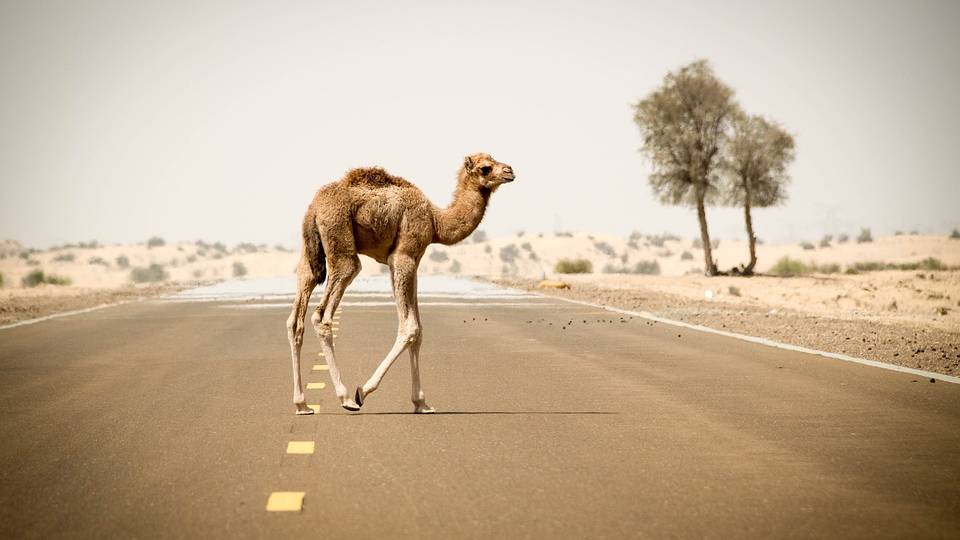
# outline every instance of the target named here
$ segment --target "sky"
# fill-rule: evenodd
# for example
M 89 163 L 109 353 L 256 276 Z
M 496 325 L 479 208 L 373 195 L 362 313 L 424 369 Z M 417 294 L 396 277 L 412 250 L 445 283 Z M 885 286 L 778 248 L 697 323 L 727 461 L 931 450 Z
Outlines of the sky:
M 659 204 L 646 179 L 652 167 L 642 154 L 631 106 L 661 84 L 665 73 L 706 57 L 746 111 L 780 121 L 797 140 L 797 156 L 785 205 L 755 211 L 757 235 L 767 241 L 796 241 L 871 227 L 875 236 L 899 230 L 941 234 L 960 224 L 960 181 L 954 159 L 960 149 L 960 1 L 646 2 L 250 2 L 0 1 L 0 236 L 36 247 L 95 239 L 103 243 L 142 241 L 151 236 L 180 240 L 298 244 L 301 218 L 316 189 L 354 167 L 378 165 L 417 184 L 438 206 L 448 205 L 463 156 L 484 151 L 513 166 L 518 180 L 496 192 L 481 228 L 490 235 L 565 230 L 624 235 L 634 230 L 694 237 L 698 229 L 693 210 Z M 710 208 L 707 215 L 713 237 L 744 238 L 742 210 Z

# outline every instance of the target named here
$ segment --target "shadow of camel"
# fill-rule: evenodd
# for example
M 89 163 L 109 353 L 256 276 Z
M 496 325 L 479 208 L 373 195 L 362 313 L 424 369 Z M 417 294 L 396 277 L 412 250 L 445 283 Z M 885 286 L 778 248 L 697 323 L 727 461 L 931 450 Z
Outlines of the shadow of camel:
M 329 412 L 317 413 L 314 415 L 331 416 L 363 416 L 386 415 L 411 415 L 426 416 L 449 415 L 618 415 L 618 412 L 598 411 L 439 411 L 427 414 L 420 414 L 412 412 L 396 411 L 374 412 L 366 413 L 362 412 L 356 413 L 350 413 L 345 412 Z

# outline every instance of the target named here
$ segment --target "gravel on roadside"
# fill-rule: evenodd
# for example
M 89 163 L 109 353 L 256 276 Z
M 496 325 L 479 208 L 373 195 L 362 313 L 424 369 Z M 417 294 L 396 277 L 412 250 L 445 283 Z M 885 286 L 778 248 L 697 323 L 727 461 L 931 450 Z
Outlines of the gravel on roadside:
M 61 288 L 46 286 L 30 289 L 8 289 L 0 290 L 0 326 L 59 313 L 72 311 L 110 304 L 134 301 L 171 293 L 181 290 L 186 286 L 175 284 L 163 284 L 143 287 L 101 288 L 81 288 L 77 287 Z
M 960 332 L 901 322 L 883 323 L 845 318 L 833 318 L 785 309 L 726 303 L 721 300 L 697 300 L 650 290 L 612 290 L 579 283 L 568 289 L 537 290 L 538 280 L 519 278 L 502 278 L 495 280 L 496 284 L 623 309 L 648 312 L 656 316 L 726 331 L 760 337 L 813 349 L 842 354 L 955 376 L 960 375 Z

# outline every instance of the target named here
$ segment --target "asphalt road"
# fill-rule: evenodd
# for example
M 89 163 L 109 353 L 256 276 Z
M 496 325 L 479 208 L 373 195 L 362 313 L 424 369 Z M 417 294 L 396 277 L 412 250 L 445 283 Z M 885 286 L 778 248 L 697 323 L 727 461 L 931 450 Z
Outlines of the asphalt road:
M 293 416 L 285 327 L 288 302 L 283 299 L 137 303 L 0 331 L 0 537 L 338 537 L 342 538 L 407 537 L 956 537 L 960 536 L 960 386 L 691 331 L 550 299 L 504 296 L 421 295 L 424 329 L 421 367 L 427 400 L 439 414 L 411 415 L 409 366 L 405 354 L 357 414 L 340 410 L 325 372 L 310 372 L 320 345 L 309 333 L 303 349 L 306 381 L 327 381 L 326 389 L 308 391 L 308 402 L 322 404 L 315 416 Z M 344 380 L 351 388 L 367 378 L 393 342 L 397 322 L 388 298 L 374 294 L 347 296 L 336 343 Z M 266 512 L 267 498 L 275 491 L 304 491 L 302 512 Z M 287 455 L 289 441 L 314 441 L 314 454 Z

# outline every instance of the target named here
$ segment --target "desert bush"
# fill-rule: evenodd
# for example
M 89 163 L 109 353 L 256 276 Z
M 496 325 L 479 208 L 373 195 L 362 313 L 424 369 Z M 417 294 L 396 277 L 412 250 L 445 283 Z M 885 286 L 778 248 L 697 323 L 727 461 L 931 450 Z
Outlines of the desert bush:
M 437 249 L 433 249 L 429 255 L 429 259 L 434 262 L 441 263 L 447 261 L 449 258 L 448 254 L 444 251 Z
M 670 250 L 669 249 L 665 249 L 658 252 L 657 255 L 659 257 L 669 258 L 669 257 L 673 256 L 674 253 Z
M 71 280 L 68 278 L 51 274 L 45 274 L 40 268 L 29 273 L 20 280 L 23 287 L 32 288 L 44 283 L 54 285 L 62 286 L 71 284 Z
M 703 248 L 703 244 L 701 239 L 699 238 L 695 238 L 692 242 L 691 247 L 694 249 L 701 249 Z
M 95 249 L 99 247 L 99 243 L 95 240 L 93 240 L 89 242 L 80 242 L 78 245 L 79 248 L 86 249 Z
M 221 253 L 227 253 L 227 249 L 225 245 L 221 242 L 216 242 L 210 246 L 210 248 Z
M 166 280 L 170 277 L 162 265 L 154 263 L 146 267 L 136 267 L 131 270 L 130 277 L 134 283 L 142 283 L 161 282 Z
M 487 241 L 487 235 L 485 231 L 477 229 L 470 235 L 469 239 L 474 243 L 481 243 Z
M 639 246 L 636 240 L 631 239 L 627 241 L 627 244 L 628 248 L 633 249 L 639 249 Z
M 212 257 L 214 260 L 218 260 L 223 258 L 224 256 L 224 254 L 220 252 L 215 252 Z
M 868 243 L 873 241 L 871 230 L 868 228 L 861 228 L 861 231 L 856 240 L 858 244 L 859 243 Z
M 897 230 L 894 232 L 894 236 L 901 236 L 904 234 L 903 231 L 899 230 Z
M 821 239 L 819 243 L 819 247 L 822 248 L 827 248 L 831 247 L 831 243 L 833 239 L 832 235 L 824 235 Z
M 738 287 L 730 285 L 728 289 L 728 293 L 732 296 L 734 296 L 738 297 L 742 296 L 741 291 Z
M 810 272 L 810 268 L 800 260 L 793 259 L 787 256 L 784 256 L 778 260 L 776 264 L 771 268 L 770 272 L 775 275 L 782 277 L 791 277 L 806 274 Z
M 239 243 L 234 247 L 234 252 L 243 253 L 256 253 L 261 250 L 257 245 L 247 242 Z
M 801 248 L 804 250 L 814 250 L 815 246 L 811 243 L 806 241 L 804 241 L 800 243 Z
M 457 260 L 453 260 L 450 265 L 449 268 L 449 272 L 452 273 L 457 274 L 461 272 L 461 263 Z
M 71 284 L 72 282 L 69 278 L 52 274 L 48 274 L 45 279 L 45 283 L 52 285 L 61 286 L 66 286 Z
M 518 238 L 522 238 L 525 234 L 525 231 L 521 230 L 519 231 L 517 231 L 516 235 L 517 233 Z
M 106 267 L 110 266 L 109 262 L 99 256 L 95 256 L 88 260 L 88 264 L 93 265 L 98 265 Z
M 4 278 L 2 273 L 0 273 L 0 287 L 1 289 L 4 285 Z
M 129 268 L 130 264 L 128 257 L 124 255 L 121 255 L 115 258 L 115 263 L 119 268 L 124 269 Z
M 65 254 L 60 254 L 56 256 L 53 260 L 57 262 L 71 262 L 75 260 L 75 254 L 71 253 L 63 253 Z
M 848 266 L 847 270 L 853 269 L 855 273 L 879 271 L 884 270 L 890 267 L 884 263 L 876 261 L 861 261 Z
M 282 244 L 276 244 L 272 247 L 275 251 L 284 252 L 292 251 L 293 250 L 289 250 Z
M 691 260 L 694 258 L 693 254 L 688 251 L 685 251 L 681 253 L 680 259 L 683 260 Z
M 810 269 L 812 272 L 824 274 L 829 274 L 840 273 L 841 269 L 840 265 L 835 263 L 829 263 L 827 264 L 819 265 L 811 264 Z
M 492 253 L 492 248 L 490 245 L 486 245 L 484 249 L 484 252 L 488 254 Z
M 521 249 L 532 252 L 533 250 L 532 246 L 529 242 L 525 242 L 520 245 Z
M 954 228 L 952 232 L 949 237 L 949 238 L 954 240 L 959 239 L 960 239 L 960 231 L 956 228 Z
M 529 259 L 533 261 L 538 261 L 539 259 L 538 255 L 533 251 L 530 251 L 528 255 Z
M 556 263 L 554 270 L 556 273 L 565 274 L 592 273 L 592 263 L 586 259 L 562 259 Z
M 204 273 L 204 269 L 195 269 L 192 274 L 194 278 L 198 278 L 202 277 Z
M 609 257 L 613 258 L 617 256 L 615 249 L 609 244 L 605 242 L 601 241 L 597 241 L 593 243 L 594 248 L 601 253 Z
M 25 263 L 29 266 L 38 266 L 40 265 L 40 261 L 32 259 L 28 259 Z
M 633 268 L 633 273 L 638 274 L 655 275 L 659 275 L 661 270 L 658 261 L 653 260 L 651 261 L 638 261 Z
M 850 236 L 845 233 L 841 233 L 837 238 L 837 242 L 840 243 L 845 243 L 849 241 L 849 237 Z
M 651 235 L 646 238 L 650 244 L 656 247 L 661 248 L 665 245 L 665 238 L 662 236 Z
M 38 269 L 28 273 L 28 274 L 21 279 L 21 286 L 30 288 L 35 287 L 45 282 L 46 277 L 43 271 Z
M 186 262 L 189 263 L 187 264 L 196 262 L 197 258 L 196 255 L 190 255 L 186 257 Z
M 713 249 L 717 249 L 719 247 L 721 240 L 718 238 L 715 238 L 711 239 L 711 246 Z
M 499 250 L 499 256 L 502 261 L 511 265 L 519 254 L 519 250 L 515 244 L 510 244 L 503 247 Z
M 165 245 L 165 240 L 160 237 L 152 237 L 147 240 L 147 248 L 161 247 Z
M 233 277 L 242 277 L 244 276 L 249 272 L 243 262 L 235 261 L 232 266 Z

